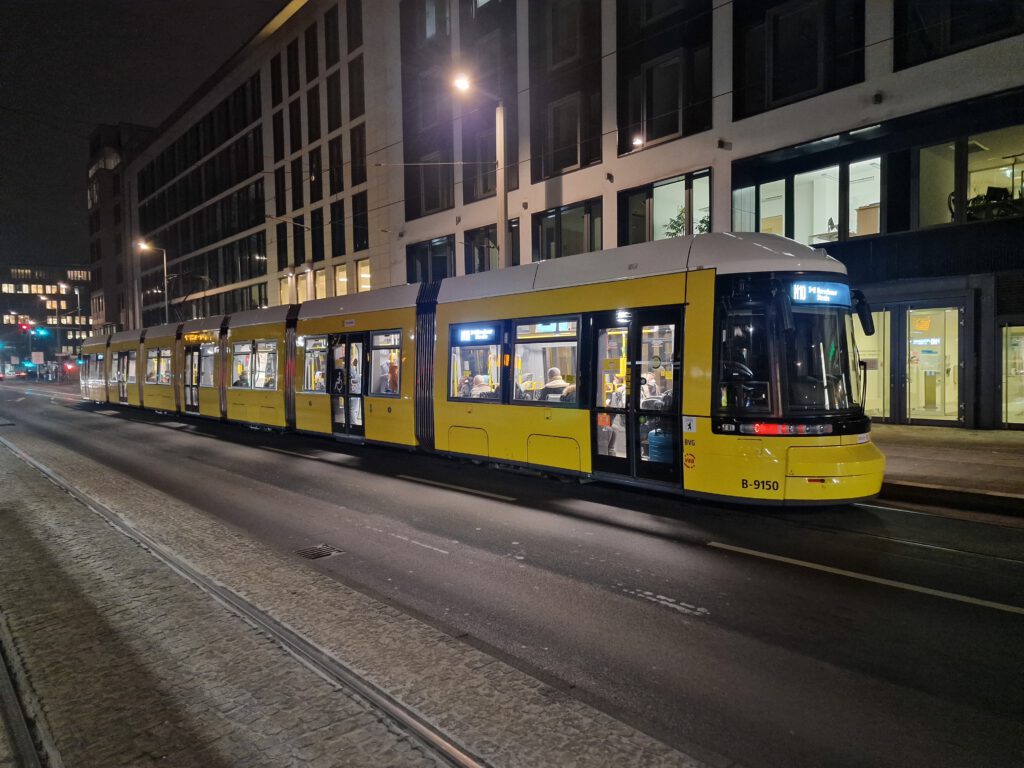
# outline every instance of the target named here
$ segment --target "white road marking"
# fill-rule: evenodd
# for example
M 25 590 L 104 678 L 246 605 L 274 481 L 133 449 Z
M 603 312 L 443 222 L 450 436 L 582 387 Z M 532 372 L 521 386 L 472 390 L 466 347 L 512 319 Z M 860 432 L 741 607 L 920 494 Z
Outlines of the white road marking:
M 1024 615 L 1024 608 L 943 591 L 883 578 L 809 562 L 735 546 L 718 542 L 706 542 L 710 547 L 803 567 L 824 572 L 905 590 L 1007 612 Z
M 396 478 L 448 489 L 464 493 L 479 495 L 503 501 L 514 501 L 515 497 L 498 494 L 485 491 L 477 490 L 433 480 L 403 475 L 397 475 Z
M 630 589 L 619 585 L 618 589 L 624 593 L 631 596 L 650 601 L 684 614 L 701 617 L 706 617 L 710 615 L 708 609 L 683 602 L 674 598 L 651 592 L 646 590 L 634 589 Z

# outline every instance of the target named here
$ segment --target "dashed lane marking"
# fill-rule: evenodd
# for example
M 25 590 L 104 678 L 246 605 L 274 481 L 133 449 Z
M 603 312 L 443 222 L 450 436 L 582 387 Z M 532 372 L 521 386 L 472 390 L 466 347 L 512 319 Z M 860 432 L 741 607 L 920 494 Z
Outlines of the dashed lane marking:
M 515 497 L 508 496 L 446 483 L 417 477 L 402 475 L 397 475 L 396 478 L 461 492 L 483 496 L 503 501 L 514 501 Z
M 772 554 L 735 546 L 718 542 L 707 542 L 708 546 L 722 550 L 729 551 L 811 569 L 831 574 L 838 575 L 904 590 L 1021 615 L 1024 615 L 1024 608 L 943 591 L 883 578 Z

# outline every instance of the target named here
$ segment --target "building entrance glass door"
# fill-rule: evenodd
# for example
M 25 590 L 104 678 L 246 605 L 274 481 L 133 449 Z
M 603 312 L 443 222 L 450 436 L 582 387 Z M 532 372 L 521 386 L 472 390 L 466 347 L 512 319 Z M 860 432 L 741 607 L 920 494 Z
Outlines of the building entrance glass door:
M 1002 353 L 1003 369 L 1002 392 L 1002 418 L 1004 425 L 1024 425 L 1024 326 L 1007 326 L 1002 329 Z
M 873 336 L 865 336 L 860 322 L 854 319 L 852 323 L 854 340 L 860 360 L 865 364 L 866 371 L 865 398 L 865 413 L 876 420 L 887 421 L 891 419 L 891 338 L 891 314 L 889 310 L 872 312 L 875 330 Z
M 956 307 L 938 307 L 934 308 L 908 309 L 906 316 L 905 380 L 906 392 L 906 416 L 908 423 L 915 420 L 936 421 L 959 421 L 961 412 L 960 387 L 960 309 Z

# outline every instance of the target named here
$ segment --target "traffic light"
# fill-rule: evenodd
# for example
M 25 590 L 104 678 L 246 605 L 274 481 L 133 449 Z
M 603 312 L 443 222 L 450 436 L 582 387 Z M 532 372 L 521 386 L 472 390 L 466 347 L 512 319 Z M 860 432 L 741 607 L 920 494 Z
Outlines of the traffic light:
M 43 337 L 48 336 L 49 332 L 46 328 L 40 328 L 42 327 L 34 329 L 33 333 L 38 336 Z
M 30 330 L 30 325 L 26 323 L 20 323 L 19 328 L 22 334 L 28 334 Z

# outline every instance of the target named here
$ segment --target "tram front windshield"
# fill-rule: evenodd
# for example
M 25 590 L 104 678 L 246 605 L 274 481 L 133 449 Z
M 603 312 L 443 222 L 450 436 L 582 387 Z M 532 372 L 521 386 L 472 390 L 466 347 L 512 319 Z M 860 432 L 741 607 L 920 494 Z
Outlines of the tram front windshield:
M 752 285 L 750 281 L 743 292 L 726 298 L 720 312 L 719 387 L 719 407 L 722 413 L 738 416 L 818 416 L 848 412 L 858 406 L 859 378 L 852 341 L 852 328 L 847 286 L 836 283 L 801 283 Z M 818 303 L 816 298 L 808 299 L 801 289 L 809 285 L 839 287 L 841 295 L 835 303 Z M 786 290 L 786 300 L 777 294 Z

